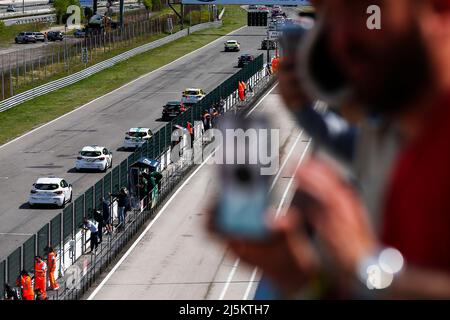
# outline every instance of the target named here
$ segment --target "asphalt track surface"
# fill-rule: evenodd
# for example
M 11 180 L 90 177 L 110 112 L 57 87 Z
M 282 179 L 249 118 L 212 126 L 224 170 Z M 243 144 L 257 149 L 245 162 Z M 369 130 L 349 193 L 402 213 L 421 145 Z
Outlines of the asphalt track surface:
M 185 181 L 138 238 L 119 261 L 98 280 L 99 285 L 88 292 L 84 298 L 91 300 L 145 300 L 149 299 L 162 300 L 245 300 L 253 298 L 261 275 L 257 269 L 249 266 L 238 259 L 220 242 L 206 231 L 207 207 L 220 189 L 216 177 L 217 166 L 206 164 L 197 168 Z M 273 185 L 271 201 L 274 209 L 281 215 L 292 199 L 293 174 L 308 153 L 310 141 L 283 106 L 279 95 L 275 89 L 262 100 L 261 104 L 256 105 L 253 112 L 266 114 L 273 122 L 272 128 L 280 129 L 280 159 L 278 173 L 272 177 Z
M 53 175 L 64 178 L 73 185 L 75 199 L 102 177 L 103 173 L 78 173 L 73 169 L 77 154 L 84 145 L 96 144 L 105 146 L 113 151 L 113 161 L 116 165 L 129 156 L 130 152 L 120 151 L 125 132 L 131 127 L 149 127 L 155 131 L 167 123 L 158 120 L 161 115 L 162 107 L 167 101 L 180 99 L 182 90 L 186 87 L 202 87 L 207 93 L 237 71 L 237 58 L 242 53 L 262 54 L 259 48 L 266 31 L 264 27 L 245 27 L 181 59 L 116 90 L 68 114 L 0 147 L 0 262 L 62 210 L 60 209 L 45 208 L 37 209 L 28 208 L 27 200 L 31 186 L 39 176 Z M 223 42 L 227 39 L 237 39 L 241 44 L 241 53 L 223 53 Z

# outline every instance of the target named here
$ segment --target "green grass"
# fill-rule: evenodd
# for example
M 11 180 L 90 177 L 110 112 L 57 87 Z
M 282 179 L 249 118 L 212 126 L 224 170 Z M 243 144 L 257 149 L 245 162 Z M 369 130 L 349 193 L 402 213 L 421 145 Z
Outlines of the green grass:
M 235 6 L 227 6 L 226 12 L 223 18 L 223 27 L 208 29 L 197 32 L 173 42 L 145 53 L 141 54 L 70 86 L 26 102 L 9 110 L 0 113 L 0 145 L 36 127 L 54 119 L 94 99 L 107 93 L 142 75 L 152 71 L 184 55 L 195 50 L 220 37 L 246 24 L 247 20 L 245 11 Z

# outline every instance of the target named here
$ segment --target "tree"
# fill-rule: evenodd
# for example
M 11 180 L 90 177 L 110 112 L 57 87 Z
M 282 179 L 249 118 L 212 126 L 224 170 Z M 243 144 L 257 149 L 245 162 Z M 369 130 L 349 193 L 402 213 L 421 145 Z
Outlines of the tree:
M 152 3 L 153 4 L 152 7 L 152 11 L 156 12 L 157 11 L 161 11 L 162 9 L 162 5 L 161 0 L 153 0 Z
M 147 11 L 150 11 L 152 8 L 152 0 L 143 0 L 143 3 Z
M 93 15 L 93 11 L 92 8 L 88 7 L 85 7 L 84 10 L 84 15 L 86 18 L 88 22 L 89 20 Z

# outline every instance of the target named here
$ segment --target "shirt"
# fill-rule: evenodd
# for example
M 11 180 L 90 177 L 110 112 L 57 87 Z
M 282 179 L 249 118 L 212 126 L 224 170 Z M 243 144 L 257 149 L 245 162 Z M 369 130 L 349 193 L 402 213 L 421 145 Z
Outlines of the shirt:
M 436 103 L 424 119 L 425 123 L 418 136 L 400 151 L 389 185 L 384 211 L 383 240 L 386 244 L 397 248 L 403 255 L 407 263 L 420 267 L 442 271 L 450 273 L 450 124 L 450 93 Z
M 94 233 L 98 232 L 98 230 L 97 226 L 90 221 L 89 221 L 85 224 L 85 228 L 90 229 L 88 230 L 92 233 Z

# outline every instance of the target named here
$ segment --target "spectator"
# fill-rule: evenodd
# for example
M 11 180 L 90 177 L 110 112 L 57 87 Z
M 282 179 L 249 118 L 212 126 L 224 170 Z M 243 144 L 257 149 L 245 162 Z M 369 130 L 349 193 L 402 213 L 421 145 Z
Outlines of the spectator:
M 102 198 L 102 209 L 103 219 L 105 223 L 105 229 L 106 227 L 107 234 L 112 234 L 113 230 L 112 225 L 110 209 L 110 205 L 108 201 L 104 198 Z
M 125 218 L 126 208 L 127 207 L 129 203 L 129 199 L 126 188 L 122 186 L 119 193 L 115 194 L 110 193 L 110 196 L 118 198 L 118 222 L 119 230 L 123 230 L 125 222 Z
M 19 276 L 16 281 L 17 286 L 20 287 L 22 300 L 34 300 L 34 294 L 35 296 L 34 290 L 32 285 L 32 281 L 31 277 L 26 270 L 22 270 Z
M 204 110 L 202 115 L 202 119 L 205 131 L 209 130 L 212 127 L 211 122 L 211 114 L 206 110 Z
M 35 257 L 34 278 L 34 286 L 35 290 L 40 289 L 43 298 L 47 297 L 46 296 L 47 278 L 47 265 L 43 259 L 39 256 Z
M 53 290 L 58 290 L 59 286 L 55 278 L 56 264 L 56 260 L 57 254 L 54 249 L 50 246 L 48 246 L 44 249 L 47 253 L 47 260 L 48 274 L 50 285 L 50 289 Z
M 93 254 L 95 253 L 98 247 L 98 229 L 96 225 L 91 221 L 85 218 L 83 224 L 84 228 L 83 229 L 87 231 L 88 229 L 90 232 L 90 253 Z
M 219 113 L 222 114 L 225 112 L 225 101 L 221 96 L 219 103 Z
M 93 209 L 93 217 L 96 222 L 97 222 L 98 234 L 98 242 L 100 245 L 102 241 L 103 229 L 105 225 L 105 224 L 102 213 L 99 210 Z
M 20 300 L 20 295 L 17 289 L 16 288 L 12 288 L 7 282 L 4 286 L 5 290 L 5 300 Z

